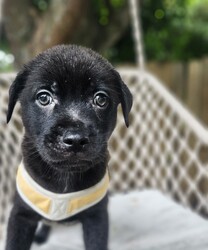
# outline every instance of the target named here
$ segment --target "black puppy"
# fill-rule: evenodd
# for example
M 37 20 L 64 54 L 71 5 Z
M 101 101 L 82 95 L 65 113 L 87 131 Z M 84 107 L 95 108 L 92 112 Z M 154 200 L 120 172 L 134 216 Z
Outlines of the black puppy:
M 108 232 L 107 194 L 108 176 L 107 168 L 108 160 L 107 142 L 116 124 L 117 106 L 121 104 L 126 125 L 128 126 L 128 117 L 132 104 L 132 96 L 113 66 L 92 50 L 76 46 L 62 46 L 53 47 L 42 53 L 26 65 L 19 73 L 10 88 L 8 114 L 7 119 L 9 123 L 16 102 L 20 99 L 22 114 L 22 118 L 25 129 L 25 134 L 22 146 L 23 162 L 19 168 L 17 178 L 17 190 L 9 221 L 6 250 L 26 250 L 30 249 L 38 223 L 42 218 L 63 222 L 71 220 L 79 220 L 83 227 L 85 247 L 88 250 L 107 250 Z

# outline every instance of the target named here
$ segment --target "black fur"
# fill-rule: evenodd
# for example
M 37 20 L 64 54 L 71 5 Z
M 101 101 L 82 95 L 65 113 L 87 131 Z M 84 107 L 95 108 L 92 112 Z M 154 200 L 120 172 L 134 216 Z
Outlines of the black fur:
M 116 123 L 117 105 L 121 104 L 126 125 L 128 126 L 128 117 L 132 104 L 132 97 L 128 89 L 110 63 L 91 50 L 73 45 L 69 46 L 62 45 L 47 50 L 28 63 L 19 73 L 10 88 L 7 121 L 9 122 L 17 100 L 21 100 L 22 118 L 25 129 L 25 135 L 22 145 L 23 161 L 26 168 L 35 181 L 48 190 L 58 193 L 67 193 L 82 190 L 94 185 L 101 180 L 105 173 L 108 161 L 107 143 Z M 16 193 L 13 208 L 10 216 L 6 250 L 29 250 L 32 243 L 38 222 L 41 220 L 41 216 L 29 208 Z M 82 221 L 85 246 L 87 250 L 107 250 L 108 230 L 107 195 L 100 203 L 69 219 Z M 47 91 L 53 102 L 44 106 L 40 102 L 39 98 L 41 91 Z M 96 98 L 105 102 L 103 106 L 97 105 Z

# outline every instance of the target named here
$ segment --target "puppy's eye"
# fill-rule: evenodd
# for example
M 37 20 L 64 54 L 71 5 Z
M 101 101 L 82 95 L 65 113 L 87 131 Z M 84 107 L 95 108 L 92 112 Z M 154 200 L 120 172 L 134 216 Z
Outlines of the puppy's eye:
M 37 100 L 39 103 L 40 104 L 43 106 L 46 106 L 51 104 L 53 100 L 53 99 L 50 93 L 45 91 L 42 91 L 38 93 L 37 96 Z
M 94 104 L 102 108 L 107 106 L 108 102 L 109 102 L 109 98 L 107 94 L 103 91 L 101 91 L 97 92 L 94 96 L 94 99 L 93 100 Z

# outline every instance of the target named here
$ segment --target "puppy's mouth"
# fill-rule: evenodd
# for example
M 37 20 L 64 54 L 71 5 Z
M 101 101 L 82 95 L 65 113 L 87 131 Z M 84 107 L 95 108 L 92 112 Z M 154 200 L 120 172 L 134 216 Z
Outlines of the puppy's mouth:
M 60 163 L 69 162 L 73 165 L 77 165 L 82 162 L 87 162 L 87 160 L 89 157 L 89 155 L 87 155 L 87 152 L 81 151 L 74 151 L 68 150 L 65 148 L 60 147 L 56 145 L 50 144 L 52 145 L 47 145 L 44 150 L 47 158 L 49 158 L 50 161 Z
M 79 173 L 84 172 L 88 170 L 94 166 L 95 165 L 91 163 L 93 162 L 83 161 L 73 162 L 65 160 L 60 161 L 56 161 L 49 159 L 48 163 L 51 165 L 49 166 L 59 172 L 68 173 L 68 172 L 73 173 Z
M 95 146 L 97 145 L 92 146 L 91 144 L 83 146 L 82 149 L 71 148 L 67 146 L 62 143 L 46 142 L 41 148 L 43 149 L 39 149 L 39 152 L 44 160 L 51 166 L 55 168 L 60 171 L 82 172 L 87 170 L 91 168 L 101 161 L 102 161 L 102 156 L 97 152 L 99 148 Z
M 47 149 L 42 156 L 43 158 L 50 166 L 51 167 L 61 172 L 81 172 L 86 171 L 94 166 L 96 161 L 92 161 L 94 160 L 88 158 L 82 153 L 75 153 L 73 152 L 69 153 L 55 150 Z

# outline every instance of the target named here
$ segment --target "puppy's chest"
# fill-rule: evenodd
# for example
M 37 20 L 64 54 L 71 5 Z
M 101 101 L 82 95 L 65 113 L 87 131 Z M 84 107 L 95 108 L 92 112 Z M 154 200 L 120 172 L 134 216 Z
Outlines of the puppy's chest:
M 109 183 L 108 171 L 105 175 L 98 183 L 91 187 L 81 191 L 71 193 L 63 194 L 59 194 L 51 192 L 45 189 L 36 182 L 31 177 L 22 164 L 21 164 L 18 170 L 16 183 L 17 185 L 17 190 L 20 196 L 27 205 L 28 205 L 35 211 L 46 219 L 53 221 L 59 221 L 67 219 L 91 207 L 96 204 L 103 199 L 107 192 Z

